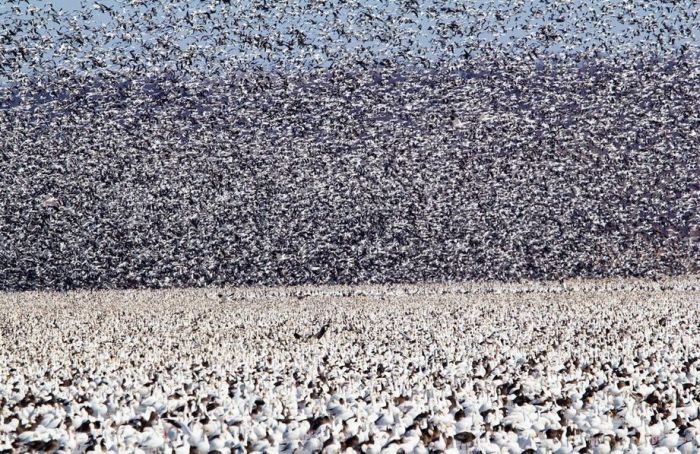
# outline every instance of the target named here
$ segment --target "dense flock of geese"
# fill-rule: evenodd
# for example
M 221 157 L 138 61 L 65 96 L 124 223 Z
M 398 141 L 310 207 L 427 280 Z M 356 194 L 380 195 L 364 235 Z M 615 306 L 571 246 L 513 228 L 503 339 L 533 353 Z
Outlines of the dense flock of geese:
M 80 452 L 280 452 L 317 453 L 359 452 L 606 453 L 614 452 L 695 453 L 700 448 L 700 314 L 698 303 L 699 277 L 650 281 L 566 281 L 562 283 L 488 284 L 375 287 L 293 287 L 270 289 L 209 289 L 2 293 L 0 306 L 0 452 L 43 451 Z
M 325 0 L 321 2 L 85 0 L 82 7 L 62 10 L 57 2 L 12 0 L 0 3 L 0 191 L 0 287 L 10 290 L 263 284 L 362 283 L 622 276 L 654 276 L 699 270 L 700 121 L 699 9 L 695 0 L 455 2 L 432 1 L 372 2 Z
M 419 0 L 397 2 L 225 0 L 86 0 L 74 10 L 46 0 L 0 1 L 0 290 L 0 356 L 0 452 L 451 452 L 697 452 L 700 445 L 700 313 L 697 307 L 700 264 L 700 9 L 696 0 L 467 2 Z M 231 288 L 239 285 L 366 284 L 433 281 L 429 286 Z M 571 277 L 645 276 L 646 280 L 566 280 Z M 185 286 L 206 289 L 117 291 L 100 289 Z M 83 291 L 45 294 L 42 289 Z

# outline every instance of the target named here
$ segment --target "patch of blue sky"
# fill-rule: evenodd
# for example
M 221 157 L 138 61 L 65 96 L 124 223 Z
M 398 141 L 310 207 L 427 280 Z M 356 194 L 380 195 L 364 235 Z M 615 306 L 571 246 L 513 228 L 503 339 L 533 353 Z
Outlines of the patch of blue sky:
M 413 9 L 402 7 L 406 2 L 360 1 L 327 1 L 324 8 L 316 1 L 271 1 L 267 3 L 269 9 L 262 14 L 257 2 L 249 0 L 233 0 L 228 4 L 212 1 L 78 0 L 25 0 L 0 4 L 0 22 L 22 19 L 30 21 L 32 8 L 52 8 L 59 11 L 56 20 L 40 24 L 45 29 L 37 30 L 23 29 L 17 33 L 35 33 L 50 38 L 64 33 L 63 47 L 35 45 L 36 60 L 24 66 L 29 70 L 38 70 L 44 65 L 69 66 L 98 52 L 108 67 L 116 67 L 122 59 L 136 55 L 145 58 L 147 47 L 166 37 L 172 39 L 177 55 L 192 54 L 192 60 L 198 60 L 202 47 L 216 49 L 216 54 L 230 58 L 233 63 L 255 62 L 262 67 L 295 65 L 330 66 L 334 57 L 350 56 L 357 59 L 387 58 L 401 60 L 408 56 L 434 62 L 444 58 L 461 58 L 464 50 L 474 49 L 485 43 L 495 43 L 510 53 L 526 52 L 533 48 L 549 53 L 580 52 L 595 48 L 609 54 L 677 49 L 684 45 L 696 50 L 700 42 L 700 3 L 695 0 L 681 0 L 671 3 L 660 0 L 637 1 L 627 0 L 476 0 L 471 2 L 435 0 L 415 0 Z M 215 33 L 205 15 L 211 15 L 230 32 L 226 42 L 214 42 Z M 131 18 L 135 27 L 130 30 L 110 15 L 108 9 Z M 547 26 L 556 38 L 544 40 L 541 33 Z M 86 19 L 90 24 L 90 34 L 80 37 Z M 317 47 L 317 52 L 298 44 L 300 39 Z M 455 23 L 462 33 L 451 33 L 445 29 Z M 267 49 L 259 47 L 265 39 L 273 44 Z M 149 30 L 138 26 L 147 22 L 155 26 Z

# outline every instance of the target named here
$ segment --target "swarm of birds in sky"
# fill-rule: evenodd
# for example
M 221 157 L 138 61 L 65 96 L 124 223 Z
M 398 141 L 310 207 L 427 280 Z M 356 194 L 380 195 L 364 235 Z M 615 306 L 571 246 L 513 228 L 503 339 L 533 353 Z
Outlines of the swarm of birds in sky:
M 693 0 L 457 2 L 421 0 L 394 2 L 320 1 L 85 1 L 76 8 L 60 9 L 60 3 L 14 0 L 0 4 L 0 287 L 7 290 L 195 286 L 209 285 L 428 282 L 620 276 L 654 276 L 697 272 L 700 265 L 700 53 L 700 5 Z

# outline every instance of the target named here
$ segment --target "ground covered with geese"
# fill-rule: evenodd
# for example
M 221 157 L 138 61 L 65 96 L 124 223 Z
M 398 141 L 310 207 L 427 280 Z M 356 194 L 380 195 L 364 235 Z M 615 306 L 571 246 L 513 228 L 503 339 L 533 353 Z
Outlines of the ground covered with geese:
M 191 452 L 613 452 L 696 452 L 700 443 L 700 392 L 699 277 L 681 279 L 568 281 L 552 283 L 318 287 L 0 293 L 0 451 Z

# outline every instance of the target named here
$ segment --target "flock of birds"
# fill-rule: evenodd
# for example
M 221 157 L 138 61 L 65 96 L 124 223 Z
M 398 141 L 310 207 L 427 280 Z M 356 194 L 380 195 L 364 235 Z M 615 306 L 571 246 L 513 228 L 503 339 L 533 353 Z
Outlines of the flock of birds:
M 54 2 L 13 0 L 0 5 L 0 281 L 6 290 L 268 284 L 305 284 L 544 279 L 615 276 L 651 276 L 696 272 L 700 266 L 700 127 L 699 4 L 693 0 L 464 2 L 417 0 L 398 2 L 323 1 L 319 2 L 87 0 L 77 9 L 59 9 Z
M 696 453 L 700 448 L 700 312 L 697 306 L 700 277 L 678 279 L 549 283 L 404 286 L 293 287 L 265 289 L 209 289 L 0 293 L 0 452 L 150 452 L 201 453 L 256 452 L 335 453 L 342 452 L 387 453 L 455 452 L 507 453 Z
M 227 0 L 84 0 L 79 8 L 61 9 L 49 0 L 0 1 L 0 291 L 0 364 L 0 452 L 358 452 L 594 452 L 695 453 L 700 449 L 700 313 L 697 306 L 700 263 L 700 3 L 695 0 L 531 0 L 499 1 L 404 0 L 400 2 Z M 432 285 L 288 287 L 297 284 L 369 284 L 408 282 Z M 201 289 L 113 291 L 117 288 L 205 287 Z M 644 280 L 569 280 L 616 276 L 652 278 Z M 229 286 L 283 285 L 266 289 Z

